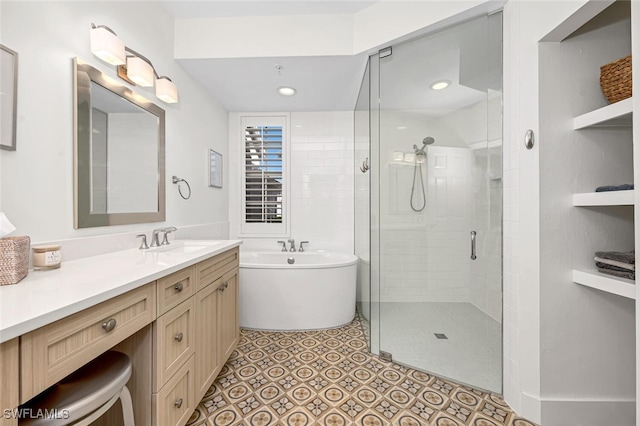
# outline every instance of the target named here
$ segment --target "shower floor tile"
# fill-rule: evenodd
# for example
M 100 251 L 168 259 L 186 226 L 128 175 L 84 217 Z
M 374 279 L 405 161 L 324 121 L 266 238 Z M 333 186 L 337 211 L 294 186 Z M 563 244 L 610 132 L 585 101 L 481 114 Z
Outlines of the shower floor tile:
M 360 319 L 356 318 L 349 324 L 336 329 L 302 332 L 267 332 L 242 329 L 238 346 L 188 422 L 189 426 L 232 426 L 239 425 L 262 426 L 309 426 L 313 425 L 342 426 L 451 426 L 456 425 L 535 426 L 533 423 L 516 416 L 499 395 L 459 385 L 446 379 L 397 364 L 383 361 L 368 352 L 365 337 Z
M 394 361 L 428 371 L 432 371 L 460 382 L 471 383 L 483 389 L 499 392 L 502 387 L 502 340 L 501 325 L 470 303 L 432 302 L 399 303 L 385 302 L 380 304 L 381 325 L 380 330 L 380 349 L 392 354 Z M 445 340 L 437 336 L 442 334 L 446 336 Z

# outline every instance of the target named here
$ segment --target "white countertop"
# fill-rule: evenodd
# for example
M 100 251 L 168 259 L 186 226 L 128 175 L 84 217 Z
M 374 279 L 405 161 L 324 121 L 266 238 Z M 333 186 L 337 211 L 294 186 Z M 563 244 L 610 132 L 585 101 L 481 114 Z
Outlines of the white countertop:
M 30 270 L 28 275 L 17 284 L 0 286 L 0 343 L 4 342 L 112 298 L 232 248 L 240 245 L 242 240 L 203 241 L 202 247 L 196 247 L 192 252 L 185 252 L 179 249 L 181 244 L 199 243 L 186 240 L 184 242 L 173 241 L 171 246 L 159 249 L 174 249 L 167 251 L 158 251 L 131 249 L 65 262 L 64 258 L 60 268 L 52 270 Z

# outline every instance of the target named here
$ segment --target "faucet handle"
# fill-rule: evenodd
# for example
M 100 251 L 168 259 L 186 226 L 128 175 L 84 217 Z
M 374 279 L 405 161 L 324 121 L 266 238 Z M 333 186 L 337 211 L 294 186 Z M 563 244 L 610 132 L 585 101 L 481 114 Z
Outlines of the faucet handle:
M 287 250 L 286 246 L 286 242 L 284 241 L 277 241 L 278 244 L 282 244 L 282 250 L 280 251 L 286 252 Z
M 140 234 L 136 235 L 137 238 L 141 238 L 141 244 L 139 248 L 141 250 L 149 249 L 149 247 L 147 243 L 147 238 L 146 234 Z
M 304 249 L 303 244 L 307 244 L 310 242 L 308 241 L 301 241 L 300 244 L 298 251 L 299 252 L 304 252 Z
M 161 245 L 169 245 L 170 243 L 167 238 L 168 234 L 172 232 L 177 231 L 177 228 L 173 227 L 169 227 L 161 230 L 163 233 L 164 231 L 163 241 L 162 239 Z

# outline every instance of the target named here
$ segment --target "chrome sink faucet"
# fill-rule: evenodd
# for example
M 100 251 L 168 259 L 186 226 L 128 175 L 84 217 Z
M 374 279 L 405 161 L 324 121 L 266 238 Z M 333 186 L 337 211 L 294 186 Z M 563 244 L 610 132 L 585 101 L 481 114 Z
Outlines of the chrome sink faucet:
M 295 244 L 295 240 L 293 239 L 288 239 L 290 240 L 286 241 L 290 243 L 290 247 L 289 251 L 292 252 L 296 252 Z
M 151 243 L 150 247 L 158 247 L 162 245 L 166 245 L 170 244 L 167 238 L 167 233 L 173 232 L 178 229 L 174 227 L 167 227 L 163 228 L 159 228 L 152 230 Z M 161 232 L 164 233 L 164 236 L 161 244 L 159 236 Z

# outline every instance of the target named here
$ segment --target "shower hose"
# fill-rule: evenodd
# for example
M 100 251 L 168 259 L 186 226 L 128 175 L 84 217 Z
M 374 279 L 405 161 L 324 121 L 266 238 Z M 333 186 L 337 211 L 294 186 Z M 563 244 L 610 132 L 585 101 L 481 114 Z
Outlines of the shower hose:
M 418 156 L 416 155 L 414 162 L 414 170 L 412 187 L 411 191 L 410 204 L 412 210 L 416 212 L 420 212 L 424 210 L 426 206 L 426 196 L 424 183 L 422 171 L 422 167 L 420 165 L 417 160 Z M 420 207 L 414 206 L 414 196 L 416 185 L 416 178 L 419 173 L 420 184 L 422 193 L 422 202 Z

